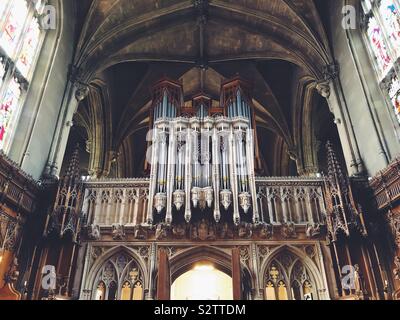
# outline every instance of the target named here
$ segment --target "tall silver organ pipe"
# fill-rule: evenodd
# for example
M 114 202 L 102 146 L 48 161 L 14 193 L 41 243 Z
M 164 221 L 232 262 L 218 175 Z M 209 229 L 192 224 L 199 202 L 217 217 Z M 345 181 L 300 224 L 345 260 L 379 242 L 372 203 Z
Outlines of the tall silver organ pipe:
M 257 209 L 254 172 L 254 167 L 253 111 L 248 85 L 238 77 L 222 85 L 220 104 L 203 93 L 193 97 L 191 106 L 184 102 L 182 84 L 167 79 L 159 81 L 153 88 L 152 119 L 153 139 L 152 144 L 150 182 L 150 204 L 148 208 L 147 219 L 148 223 L 153 223 L 154 214 L 165 214 L 165 223 L 170 224 L 181 215 L 188 223 L 196 212 L 208 210 L 212 212 L 215 220 L 219 222 L 222 216 L 221 210 L 231 216 L 232 221 L 238 225 L 242 218 L 251 213 L 253 222 L 258 223 L 259 216 Z

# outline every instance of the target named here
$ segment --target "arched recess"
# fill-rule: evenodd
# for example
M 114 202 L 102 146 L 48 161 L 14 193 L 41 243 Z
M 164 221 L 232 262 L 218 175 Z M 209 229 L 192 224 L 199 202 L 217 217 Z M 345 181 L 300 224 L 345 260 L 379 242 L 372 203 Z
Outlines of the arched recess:
M 297 93 L 295 102 L 293 105 L 292 115 L 294 120 L 293 125 L 294 138 L 297 148 L 297 152 L 298 156 L 297 163 L 299 175 L 311 175 L 317 173 L 318 171 L 317 143 L 315 133 L 315 125 L 313 115 L 314 108 L 318 107 L 316 102 L 318 99 L 319 95 L 315 87 L 315 81 L 309 77 L 302 77 L 299 81 L 297 88 Z
M 85 281 L 84 291 L 90 292 L 88 299 L 93 300 L 144 300 L 146 291 L 148 291 L 147 286 L 149 282 L 147 269 L 145 261 L 133 250 L 124 246 L 120 246 L 109 250 L 99 257 L 90 269 Z M 104 295 L 100 297 L 102 291 Z
M 194 268 L 196 264 L 206 262 L 210 263 L 218 270 L 223 272 L 232 278 L 232 266 L 231 255 L 223 251 L 210 246 L 201 246 L 195 248 L 186 250 L 176 255 L 170 259 L 171 283 L 173 283 L 178 277 Z M 245 264 L 241 263 L 242 275 L 243 299 L 250 299 L 252 290 L 255 286 L 255 282 L 251 272 Z
M 87 170 L 90 176 L 98 178 L 109 175 L 113 153 L 112 148 L 113 138 L 112 131 L 112 115 L 110 94 L 107 83 L 100 79 L 96 79 L 90 85 L 88 98 L 81 102 L 75 115 L 72 123 L 81 127 L 86 131 L 87 135 L 86 148 L 90 155 Z
M 327 285 L 323 276 L 324 270 L 322 270 L 308 257 L 306 253 L 297 248 L 288 245 L 284 245 L 274 249 L 269 256 L 262 263 L 260 269 L 260 287 L 264 292 L 264 300 L 304 300 L 308 299 L 317 300 L 325 300 L 329 299 L 327 291 Z

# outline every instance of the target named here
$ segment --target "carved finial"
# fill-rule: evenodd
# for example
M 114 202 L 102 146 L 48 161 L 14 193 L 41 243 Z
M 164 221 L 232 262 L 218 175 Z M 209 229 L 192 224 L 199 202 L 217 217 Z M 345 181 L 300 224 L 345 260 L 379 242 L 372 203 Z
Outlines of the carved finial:
M 73 184 L 79 181 L 81 177 L 80 176 L 79 155 L 79 144 L 77 144 L 73 152 L 67 169 L 64 175 L 64 176 L 63 180 L 65 184 L 69 182 Z
M 328 174 L 329 180 L 332 185 L 340 184 L 343 188 L 346 184 L 346 180 L 343 174 L 343 172 L 340 164 L 337 158 L 333 145 L 329 140 L 326 145 L 327 155 L 328 170 Z

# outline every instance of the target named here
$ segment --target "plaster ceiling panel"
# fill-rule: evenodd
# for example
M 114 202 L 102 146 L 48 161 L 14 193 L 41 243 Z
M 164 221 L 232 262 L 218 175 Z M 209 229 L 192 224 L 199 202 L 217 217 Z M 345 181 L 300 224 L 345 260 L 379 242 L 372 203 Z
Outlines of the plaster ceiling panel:
M 207 26 L 207 45 L 209 58 L 215 61 L 219 57 L 249 56 L 253 55 L 257 55 L 257 53 L 274 52 L 282 54 L 286 54 L 285 50 L 271 39 L 265 37 L 260 34 L 250 32 L 239 25 L 231 25 L 222 23 L 218 21 L 211 20 Z
M 236 10 L 253 12 L 254 14 L 263 15 L 273 20 L 279 21 L 284 24 L 294 26 L 298 28 L 304 32 L 308 31 L 301 19 L 288 3 L 286 3 L 291 1 L 279 0 L 216 0 L 211 3 L 217 5 L 220 3 L 227 5 L 231 7 Z
M 215 100 L 219 100 L 220 88 L 223 81 L 225 80 L 223 76 L 217 73 L 214 69 L 210 68 L 204 71 L 203 71 L 198 68 L 193 68 L 182 76 L 180 79 L 181 83 L 182 81 L 185 97 L 186 100 L 190 100 L 193 96 L 201 92 L 204 92 L 209 95 Z
M 198 51 L 197 47 L 198 45 L 194 38 L 195 38 L 197 32 L 197 28 L 195 24 L 191 22 L 187 22 L 182 24 L 171 26 L 157 32 L 146 35 L 133 42 L 129 45 L 117 53 L 116 55 L 129 56 L 141 58 L 146 58 L 146 60 L 160 60 L 169 58 L 174 60 L 187 59 L 192 59 L 196 56 Z

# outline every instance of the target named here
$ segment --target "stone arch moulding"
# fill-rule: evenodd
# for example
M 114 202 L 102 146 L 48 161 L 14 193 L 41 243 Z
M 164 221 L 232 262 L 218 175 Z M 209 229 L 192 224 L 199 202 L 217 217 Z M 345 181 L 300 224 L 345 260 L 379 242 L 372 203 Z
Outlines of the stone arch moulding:
M 259 285 L 263 291 L 265 286 L 264 282 L 265 278 L 265 274 L 270 263 L 281 253 L 285 252 L 285 251 L 290 253 L 296 257 L 297 261 L 301 261 L 311 274 L 314 281 L 315 279 L 316 290 L 319 300 L 329 300 L 328 285 L 325 279 L 320 275 L 325 271 L 320 269 L 315 262 L 310 259 L 303 251 L 296 247 L 289 245 L 283 245 L 273 249 L 269 256 L 265 258 L 262 262 L 260 266 L 260 270 Z M 321 268 L 325 268 L 322 265 Z
M 191 249 L 189 249 L 177 254 L 170 259 L 171 277 L 171 284 L 181 275 L 190 270 L 195 264 L 203 261 L 207 261 L 213 263 L 216 269 L 225 273 L 230 276 L 232 276 L 232 268 L 231 255 L 225 251 L 209 246 L 202 246 Z M 254 289 L 255 282 L 253 274 L 245 264 L 241 263 L 242 270 L 248 277 L 252 282 L 248 284 Z
M 82 300 L 85 296 L 85 291 L 91 292 L 90 297 L 93 297 L 93 293 L 92 290 L 94 286 L 94 282 L 99 272 L 104 265 L 110 259 L 114 256 L 119 254 L 124 253 L 137 263 L 143 276 L 143 282 L 144 295 L 148 289 L 149 281 L 149 277 L 147 263 L 131 248 L 122 245 L 110 248 L 99 257 L 98 257 L 89 270 L 84 273 L 83 284 L 81 291 L 80 297 Z M 91 252 L 93 246 L 88 246 L 88 252 Z M 130 264 L 131 262 L 127 263 Z

